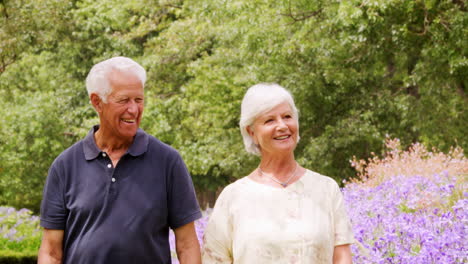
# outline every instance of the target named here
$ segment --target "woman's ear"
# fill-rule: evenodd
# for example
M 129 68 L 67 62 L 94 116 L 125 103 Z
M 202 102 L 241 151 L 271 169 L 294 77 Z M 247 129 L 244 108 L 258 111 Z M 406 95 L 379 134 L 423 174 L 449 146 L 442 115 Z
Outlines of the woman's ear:
M 248 133 L 254 142 L 254 144 L 258 145 L 258 142 L 255 136 L 255 134 L 253 128 L 249 125 L 250 126 L 246 126 L 246 129 Z
M 254 134 L 253 130 L 250 125 L 245 127 L 247 128 L 246 129 L 248 133 L 252 138 Z
M 100 97 L 96 93 L 92 93 L 90 96 L 90 100 L 93 107 L 96 111 L 96 112 L 100 113 L 102 110 L 102 103 L 103 103 Z

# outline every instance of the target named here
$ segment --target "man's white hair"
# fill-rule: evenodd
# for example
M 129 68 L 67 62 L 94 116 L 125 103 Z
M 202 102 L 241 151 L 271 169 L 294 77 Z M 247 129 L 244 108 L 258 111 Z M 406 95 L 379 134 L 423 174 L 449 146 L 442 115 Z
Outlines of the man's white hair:
M 98 63 L 93 66 L 87 76 L 86 81 L 86 88 L 90 97 L 92 93 L 96 93 L 101 99 L 105 103 L 107 103 L 107 97 L 112 91 L 109 81 L 108 74 L 115 70 L 120 71 L 124 71 L 132 73 L 141 80 L 143 88 L 146 80 L 146 73 L 145 69 L 136 62 L 129 58 L 125 57 L 115 57 Z
M 262 114 L 285 102 L 287 102 L 291 108 L 293 117 L 298 122 L 298 111 L 295 105 L 292 95 L 283 87 L 275 83 L 259 83 L 249 88 L 242 101 L 241 108 L 241 115 L 239 124 L 246 151 L 253 154 L 260 156 L 261 152 L 259 146 L 256 145 L 247 130 L 247 127 L 252 125 L 257 117 Z

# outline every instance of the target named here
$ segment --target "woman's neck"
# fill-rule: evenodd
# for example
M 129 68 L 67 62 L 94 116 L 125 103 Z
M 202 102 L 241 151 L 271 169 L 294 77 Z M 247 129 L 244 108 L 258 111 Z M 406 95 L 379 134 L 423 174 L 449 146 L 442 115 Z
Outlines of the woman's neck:
M 296 169 L 298 165 L 294 158 L 294 154 L 287 155 L 262 155 L 261 161 L 258 167 L 263 171 L 261 172 L 267 173 L 275 177 L 280 180 L 288 178 Z

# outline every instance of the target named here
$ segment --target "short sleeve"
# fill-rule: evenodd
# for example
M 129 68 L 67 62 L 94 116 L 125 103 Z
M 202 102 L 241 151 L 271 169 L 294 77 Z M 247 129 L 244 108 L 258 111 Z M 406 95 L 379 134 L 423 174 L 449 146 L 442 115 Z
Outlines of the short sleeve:
M 168 184 L 168 193 L 169 209 L 168 216 L 169 226 L 173 229 L 177 228 L 201 218 L 202 215 L 199 207 L 191 177 L 181 157 L 177 153 L 177 157 L 173 165 L 170 174 Z
M 350 244 L 354 242 L 354 238 L 350 221 L 348 216 L 346 210 L 344 202 L 343 195 L 335 181 L 334 184 L 334 228 L 335 232 L 334 237 L 335 240 L 334 245 L 336 246 L 341 245 Z
M 214 208 L 210 217 L 205 231 L 203 241 L 204 239 L 202 254 L 202 262 L 205 264 L 218 263 L 222 264 L 233 263 L 232 252 L 232 219 L 229 210 L 229 201 L 231 200 L 227 188 L 222 191 L 217 200 Z
M 65 228 L 68 212 L 66 209 L 64 200 L 63 189 L 60 183 L 60 179 L 56 167 L 56 162 L 51 167 L 44 187 L 43 194 L 43 198 L 41 203 L 40 216 L 40 223 L 42 227 L 50 229 L 64 230 Z

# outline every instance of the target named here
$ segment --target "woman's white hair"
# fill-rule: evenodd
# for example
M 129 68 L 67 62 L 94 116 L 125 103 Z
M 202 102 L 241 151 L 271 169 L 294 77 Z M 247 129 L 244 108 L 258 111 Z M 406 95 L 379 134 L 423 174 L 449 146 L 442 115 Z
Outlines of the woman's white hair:
M 278 105 L 287 102 L 291 108 L 293 117 L 298 122 L 298 111 L 295 105 L 292 95 L 283 87 L 275 83 L 259 83 L 249 88 L 242 101 L 241 108 L 241 115 L 239 124 L 245 147 L 247 152 L 260 156 L 261 152 L 259 146 L 256 145 L 247 130 L 247 127 L 252 125 L 258 116 L 272 109 Z
M 87 76 L 86 81 L 86 88 L 90 97 L 92 93 L 96 93 L 101 99 L 105 103 L 107 103 L 107 97 L 112 91 L 109 81 L 108 74 L 115 70 L 128 72 L 132 73 L 139 78 L 143 86 L 143 88 L 146 80 L 146 73 L 145 69 L 136 62 L 129 58 L 125 57 L 115 57 L 98 63 L 93 66 Z

